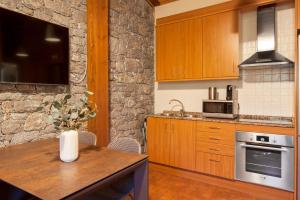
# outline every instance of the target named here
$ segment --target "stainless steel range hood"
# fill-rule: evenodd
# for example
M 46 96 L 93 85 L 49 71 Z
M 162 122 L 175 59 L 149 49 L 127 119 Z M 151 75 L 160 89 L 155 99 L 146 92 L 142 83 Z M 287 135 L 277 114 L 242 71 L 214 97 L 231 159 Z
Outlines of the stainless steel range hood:
M 277 52 L 276 51 L 275 17 L 275 5 L 268 5 L 266 6 L 258 7 L 257 12 L 257 52 L 249 58 L 244 61 L 238 66 L 242 69 L 254 68 L 265 67 L 269 66 L 270 67 L 279 67 L 284 66 L 289 67 L 293 67 L 294 63 L 290 60 Z

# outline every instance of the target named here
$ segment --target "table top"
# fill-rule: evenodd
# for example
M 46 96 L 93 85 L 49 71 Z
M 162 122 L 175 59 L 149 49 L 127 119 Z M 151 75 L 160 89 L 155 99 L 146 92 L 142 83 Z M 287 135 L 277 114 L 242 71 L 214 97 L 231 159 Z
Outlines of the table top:
M 21 189 L 34 195 L 39 198 L 47 200 L 61 199 L 97 182 L 102 180 L 134 164 L 147 158 L 147 156 L 134 153 L 129 153 L 117 151 L 91 146 L 84 145 L 80 146 L 79 157 L 76 161 L 69 163 L 62 162 L 59 158 L 59 141 L 56 139 L 49 139 L 41 141 L 12 146 L 0 149 L 0 179 Z

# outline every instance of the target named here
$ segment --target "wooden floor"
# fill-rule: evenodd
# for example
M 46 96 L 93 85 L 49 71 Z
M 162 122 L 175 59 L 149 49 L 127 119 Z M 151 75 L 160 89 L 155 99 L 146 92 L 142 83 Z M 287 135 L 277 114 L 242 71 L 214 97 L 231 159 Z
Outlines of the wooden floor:
M 150 200 L 264 200 L 262 199 L 258 199 L 246 194 L 239 192 L 210 185 L 200 182 L 186 178 L 183 178 L 167 174 L 162 173 L 162 172 L 151 169 L 149 175 L 149 179 L 150 187 L 149 185 Z

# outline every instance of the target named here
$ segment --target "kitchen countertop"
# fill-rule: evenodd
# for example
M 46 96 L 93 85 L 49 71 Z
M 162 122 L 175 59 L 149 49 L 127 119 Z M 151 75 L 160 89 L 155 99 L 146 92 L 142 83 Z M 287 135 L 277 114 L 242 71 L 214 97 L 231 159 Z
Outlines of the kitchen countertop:
M 292 117 L 269 116 L 251 115 L 240 115 L 235 119 L 230 119 L 212 118 L 202 117 L 202 113 L 190 112 L 186 112 L 185 114 L 190 116 L 180 117 L 182 116 L 175 116 L 179 114 L 179 112 L 173 111 L 164 111 L 163 113 L 157 114 L 149 115 L 149 117 L 156 117 L 160 118 L 177 119 L 207 121 L 216 122 L 235 123 L 251 125 L 260 125 L 271 126 L 289 128 L 294 128 L 294 121 Z

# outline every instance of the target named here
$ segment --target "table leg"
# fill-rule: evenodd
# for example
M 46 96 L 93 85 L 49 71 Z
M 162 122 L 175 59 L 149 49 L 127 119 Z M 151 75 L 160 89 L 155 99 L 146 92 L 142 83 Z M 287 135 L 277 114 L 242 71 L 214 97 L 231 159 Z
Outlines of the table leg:
M 139 166 L 135 169 L 134 176 L 134 200 L 148 200 L 149 191 L 148 190 L 148 161 L 146 160 L 145 159 L 144 163 Z

